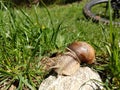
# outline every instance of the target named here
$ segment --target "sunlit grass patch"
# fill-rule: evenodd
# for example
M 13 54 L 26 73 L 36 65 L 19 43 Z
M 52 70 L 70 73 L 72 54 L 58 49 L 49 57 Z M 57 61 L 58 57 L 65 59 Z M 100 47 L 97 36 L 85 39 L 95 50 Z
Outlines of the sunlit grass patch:
M 18 8 L 8 8 L 3 4 L 1 9 L 0 10 L 0 64 L 0 86 L 7 82 L 6 87 L 4 88 L 8 88 L 15 83 L 17 83 L 17 88 L 22 90 L 24 88 L 37 89 L 47 72 L 44 72 L 42 68 L 39 64 L 40 59 L 45 56 L 49 56 L 48 57 L 52 54 L 56 52 L 62 52 L 69 43 L 79 40 L 80 41 L 84 41 L 88 42 L 95 48 L 96 52 L 96 56 L 99 64 L 95 66 L 96 69 L 103 74 L 106 69 L 109 65 L 108 63 L 110 58 L 113 60 L 111 55 L 109 59 L 109 56 L 107 50 L 109 50 L 112 54 L 111 50 L 115 50 L 114 53 L 117 49 L 119 50 L 118 45 L 116 49 L 116 46 L 111 49 L 111 45 L 109 48 L 110 43 L 115 45 L 117 42 L 114 43 L 114 41 L 109 42 L 109 34 L 114 32 L 109 32 L 109 27 L 105 26 L 100 23 L 93 23 L 93 22 L 86 19 L 83 14 L 82 10 L 84 5 L 85 5 L 86 1 L 85 1 L 78 3 L 74 3 L 66 5 L 52 5 L 47 7 L 47 8 L 39 6 L 33 6 L 30 8 L 25 8 L 25 7 L 17 9 Z M 120 33 L 119 28 L 115 28 L 113 29 L 117 32 L 113 33 L 119 36 Z M 119 56 L 120 59 L 120 57 L 117 52 L 112 56 L 117 55 L 117 57 L 114 57 L 114 60 L 118 59 Z M 118 77 L 116 77 L 112 79 L 119 84 Z M 106 81 L 107 81 L 110 76 L 106 77 Z M 105 83 L 110 83 L 109 81 Z M 110 72 L 105 71 L 107 72 L 105 74 Z M 114 73 L 114 69 L 112 72 Z M 120 66 L 115 65 L 118 67 Z

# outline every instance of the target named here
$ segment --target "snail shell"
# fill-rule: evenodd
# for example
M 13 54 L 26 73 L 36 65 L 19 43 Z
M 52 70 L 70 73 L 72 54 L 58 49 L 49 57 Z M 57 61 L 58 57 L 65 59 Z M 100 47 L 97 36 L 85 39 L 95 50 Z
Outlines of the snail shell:
M 69 49 L 75 52 L 78 57 L 80 61 L 88 64 L 91 64 L 95 62 L 95 51 L 93 47 L 89 44 L 85 42 L 82 42 L 79 41 L 71 43 L 68 47 Z

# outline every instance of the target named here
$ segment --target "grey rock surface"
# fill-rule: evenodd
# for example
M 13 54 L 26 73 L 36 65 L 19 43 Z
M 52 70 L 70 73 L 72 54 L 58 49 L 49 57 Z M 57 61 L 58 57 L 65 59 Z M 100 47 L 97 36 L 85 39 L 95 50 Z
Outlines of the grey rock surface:
M 51 75 L 42 82 L 39 88 L 39 90 L 101 90 L 104 88 L 100 85 L 100 81 L 101 83 L 102 81 L 98 73 L 94 71 L 88 67 L 80 67 L 78 71 L 72 75 L 70 76 L 63 76 L 59 75 L 56 77 L 57 76 L 53 76 Z

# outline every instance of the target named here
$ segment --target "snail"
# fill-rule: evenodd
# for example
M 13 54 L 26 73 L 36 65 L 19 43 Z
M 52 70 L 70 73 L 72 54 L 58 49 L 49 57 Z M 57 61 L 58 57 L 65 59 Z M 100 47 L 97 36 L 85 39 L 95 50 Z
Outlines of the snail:
M 61 75 L 71 75 L 75 73 L 80 67 L 80 64 L 84 62 L 84 63 L 91 64 L 95 62 L 95 51 L 93 47 L 89 44 L 85 42 L 77 41 L 75 42 L 74 42 L 68 45 L 68 47 L 66 49 L 65 53 L 62 54 L 52 58 L 49 58 L 43 61 L 47 61 L 45 67 L 45 69 L 49 70 L 52 69 L 58 74 Z

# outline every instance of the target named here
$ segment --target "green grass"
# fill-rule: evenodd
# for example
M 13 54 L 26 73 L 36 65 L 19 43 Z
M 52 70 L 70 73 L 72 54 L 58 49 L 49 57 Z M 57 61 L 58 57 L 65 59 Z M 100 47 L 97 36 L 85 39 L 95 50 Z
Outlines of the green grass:
M 113 85 L 112 89 L 119 89 L 120 87 L 120 58 L 119 53 L 120 55 L 119 51 L 120 53 L 120 48 L 118 47 L 120 47 L 118 43 L 119 43 L 119 31 L 114 29 L 113 25 L 111 24 L 113 23 L 112 20 L 113 20 L 112 16 L 112 12 L 110 2 L 110 0 L 109 1 L 109 7 L 110 21 L 110 33 L 109 38 L 110 46 L 109 45 L 110 49 L 111 52 L 109 54 L 110 58 L 109 67 L 111 71 L 111 78 L 112 76 L 111 80 L 112 78 L 111 84 Z
M 105 26 L 100 23 L 94 23 L 90 20 L 87 20 L 84 16 L 82 11 L 83 7 L 87 1 L 88 0 L 85 0 L 79 3 L 75 3 L 64 5 L 51 5 L 46 8 L 38 6 L 33 6 L 30 8 L 25 8 L 25 7 L 17 9 L 18 8 L 7 8 L 1 1 L 0 18 L 0 72 L 0 86 L 7 82 L 5 89 L 9 88 L 12 84 L 17 83 L 18 83 L 18 89 L 22 90 L 24 88 L 37 89 L 47 72 L 44 72 L 39 64 L 40 59 L 45 56 L 49 56 L 54 53 L 56 52 L 60 52 L 64 51 L 65 47 L 70 43 L 77 40 L 81 41 L 85 41 L 89 43 L 94 47 L 96 51 L 97 65 L 94 65 L 95 69 L 102 74 L 106 76 L 107 77 L 103 80 L 107 88 L 115 87 L 120 85 L 119 78 L 117 71 L 114 71 L 113 67 L 116 66 L 115 69 L 119 69 L 118 61 L 120 57 L 118 54 L 120 50 L 119 49 L 117 42 L 118 44 L 119 37 L 118 39 L 119 33 L 120 35 L 119 27 L 114 27 L 114 32 L 113 29 L 109 30 L 109 26 Z M 118 37 L 115 37 L 115 41 L 113 40 L 113 36 L 109 36 L 109 35 L 113 35 Z M 110 79 L 113 79 L 113 82 L 109 82 Z M 108 71 L 112 70 L 112 73 Z M 108 51 L 110 52 L 108 55 Z M 111 62 L 110 64 L 109 66 L 109 62 Z

